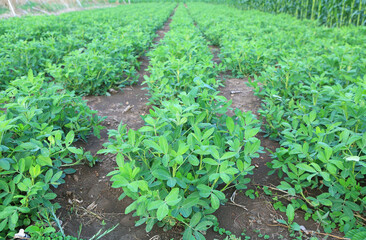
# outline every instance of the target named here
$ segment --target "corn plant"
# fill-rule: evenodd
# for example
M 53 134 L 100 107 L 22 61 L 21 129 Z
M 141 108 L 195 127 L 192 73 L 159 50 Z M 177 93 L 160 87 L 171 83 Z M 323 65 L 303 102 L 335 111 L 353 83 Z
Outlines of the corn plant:
M 322 24 L 324 24 L 330 27 L 339 27 L 352 24 L 358 26 L 366 24 L 365 20 L 366 12 L 364 0 L 297 0 L 293 1 L 279 0 L 247 0 L 242 2 L 232 1 L 226 1 L 220 2 L 231 4 L 243 9 L 257 9 L 263 11 L 277 14 L 282 13 L 288 13 L 298 18 L 315 20 L 316 19 Z

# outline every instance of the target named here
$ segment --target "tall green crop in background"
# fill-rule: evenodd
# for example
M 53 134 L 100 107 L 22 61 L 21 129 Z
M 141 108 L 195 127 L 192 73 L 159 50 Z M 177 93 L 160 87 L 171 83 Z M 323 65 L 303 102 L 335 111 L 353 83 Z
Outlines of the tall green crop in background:
M 281 13 L 285 13 L 293 15 L 298 18 L 305 19 L 318 20 L 320 23 L 330 27 L 340 27 L 346 25 L 353 24 L 357 26 L 366 25 L 366 0 L 214 0 L 205 2 L 229 3 L 243 9 L 256 9 L 277 14 Z

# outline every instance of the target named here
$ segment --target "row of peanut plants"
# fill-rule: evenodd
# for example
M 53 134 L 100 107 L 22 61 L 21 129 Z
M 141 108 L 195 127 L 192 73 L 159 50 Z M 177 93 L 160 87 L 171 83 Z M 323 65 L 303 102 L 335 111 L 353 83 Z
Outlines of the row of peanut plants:
M 258 152 L 261 151 L 260 140 L 255 137 L 260 128 L 259 122 L 250 111 L 246 113 L 237 110 L 235 118 L 225 115 L 231 104 L 217 90 L 219 83 L 215 79 L 220 68 L 214 63 L 206 40 L 195 26 L 186 9 L 181 4 L 173 16 L 169 31 L 161 42 L 149 55 L 151 59 L 149 68 L 150 76 L 144 77 L 150 96 L 150 104 L 154 104 L 149 114 L 143 117 L 145 125 L 137 131 L 132 130 L 121 124 L 118 129 L 109 132 L 110 140 L 100 152 L 116 154 L 117 169 L 110 173 L 113 188 L 123 188 L 123 194 L 118 198 L 130 197 L 133 201 L 125 210 L 126 214 L 131 212 L 139 218 L 135 225 L 146 224 L 146 231 L 151 231 L 155 223 L 166 230 L 176 227 L 184 227 L 183 239 L 205 239 L 204 234 L 207 229 L 219 222 L 213 214 L 227 199 L 224 192 L 229 188 L 245 189 L 250 180 L 247 175 L 252 173 L 251 159 L 259 156 Z
M 99 133 L 102 128 L 100 124 L 103 119 L 88 107 L 85 101 L 73 91 L 65 90 L 62 77 L 51 80 L 47 73 L 40 73 L 42 62 L 37 54 L 43 55 L 44 59 L 52 61 L 56 60 L 48 57 L 52 50 L 59 53 L 60 62 L 67 62 L 86 69 L 91 68 L 88 62 L 78 59 L 82 57 L 86 58 L 85 52 L 89 51 L 96 53 L 93 58 L 100 62 L 102 54 L 118 55 L 125 50 L 123 43 L 133 51 L 126 54 L 126 58 L 136 59 L 136 54 L 147 48 L 155 34 L 155 29 L 162 26 L 175 5 L 164 6 L 157 4 L 149 4 L 150 10 L 144 10 L 142 6 L 108 9 L 104 11 L 96 11 L 68 14 L 66 18 L 75 19 L 74 23 L 64 20 L 65 16 L 45 18 L 51 26 L 43 25 L 44 35 L 54 35 L 54 38 L 41 37 L 37 40 L 15 39 L 16 32 L 5 32 L 1 37 L 8 40 L 14 35 L 14 42 L 1 42 L 8 45 L 0 50 L 2 59 L 24 59 L 24 55 L 6 51 L 10 49 L 21 52 L 25 49 L 17 49 L 18 44 L 22 44 L 26 47 L 33 45 L 32 55 L 28 59 L 34 61 L 34 65 L 22 65 L 22 70 L 7 80 L 0 92 L 0 238 L 12 238 L 22 227 L 33 239 L 40 238 L 58 230 L 62 232 L 51 236 L 64 237 L 60 224 L 54 212 L 60 207 L 54 200 L 56 196 L 52 189 L 63 183 L 65 175 L 75 172 L 73 166 L 83 163 L 94 165 L 97 159 L 88 152 L 73 146 L 74 142 L 79 140 L 86 141 L 88 136 L 92 133 L 99 137 Z M 24 24 L 18 29 L 27 28 L 30 35 L 32 31 L 37 32 L 39 24 L 35 24 L 33 30 L 27 19 L 13 21 Z M 58 31 L 56 26 L 58 19 L 76 29 L 68 31 Z M 73 53 L 73 47 L 83 47 L 84 51 L 78 55 Z M 76 44 L 67 51 L 67 44 L 61 40 L 70 38 L 69 43 Z M 55 44 L 44 50 L 45 42 L 53 40 Z M 29 18 L 35 23 L 44 17 Z M 82 29 L 89 30 L 94 33 L 81 34 Z M 76 89 L 82 87 L 73 81 L 72 86 Z M 115 62 L 119 64 L 123 57 L 115 57 Z M 117 70 L 123 72 L 124 68 L 117 64 Z M 121 14 L 127 16 L 126 18 L 118 16 Z M 77 93 L 82 93 L 86 89 L 82 89 Z M 135 13 L 127 13 L 132 9 Z M 78 75 L 86 75 L 82 71 Z M 155 11 L 155 17 L 150 14 Z M 141 17 L 141 23 L 136 19 Z M 94 79 L 88 79 L 90 84 Z M 0 77 L 5 78 L 7 73 Z M 132 26 L 137 31 L 132 31 Z M 29 70 L 25 75 L 24 70 Z M 37 69 L 32 72 L 31 68 Z
M 327 232 L 337 228 L 349 235 L 358 234 L 365 234 L 365 218 L 366 196 L 365 177 L 366 171 L 366 30 L 363 26 L 338 29 L 328 29 L 324 27 L 317 27 L 315 22 L 304 22 L 285 15 L 276 16 L 256 11 L 242 11 L 218 5 L 198 4 L 189 4 L 190 11 L 202 32 L 215 44 L 221 47 L 221 56 L 225 68 L 240 76 L 251 75 L 254 79 L 252 85 L 255 89 L 256 94 L 262 98 L 262 108 L 260 112 L 266 121 L 266 131 L 269 136 L 280 141 L 281 146 L 273 155 L 273 160 L 269 165 L 283 180 L 278 188 L 296 197 L 292 201 L 293 206 L 306 212 L 306 217 L 319 221 Z M 318 189 L 316 194 L 308 189 Z
M 111 87 L 121 87 L 135 83 L 138 77 L 137 72 L 139 65 L 138 57 L 150 46 L 155 35 L 155 31 L 160 28 L 169 15 L 175 4 L 164 5 L 158 4 L 149 4 L 145 5 L 137 4 L 132 6 L 126 6 L 102 10 L 96 10 L 51 17 L 37 17 L 26 19 L 21 23 L 17 20 L 6 20 L 5 23 L 18 24 L 14 29 L 6 29 L 0 37 L 2 45 L 0 52 L 0 88 L 4 89 L 10 81 L 27 74 L 28 70 L 32 69 L 35 75 L 43 74 L 49 79 L 54 80 L 62 84 L 68 89 L 80 94 L 104 95 Z

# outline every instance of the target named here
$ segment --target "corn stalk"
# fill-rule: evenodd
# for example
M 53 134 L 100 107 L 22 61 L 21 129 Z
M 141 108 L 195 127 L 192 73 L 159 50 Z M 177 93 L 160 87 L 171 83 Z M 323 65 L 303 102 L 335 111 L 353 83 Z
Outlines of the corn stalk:
M 363 0 L 248 0 L 244 1 L 222 0 L 210 0 L 212 1 L 229 3 L 238 6 L 242 9 L 257 9 L 259 10 L 277 14 L 282 13 L 288 13 L 300 19 L 308 19 L 320 21 L 320 23 L 330 27 L 340 27 L 346 25 L 354 24 L 358 26 L 361 25 L 365 25 L 364 18 L 365 12 Z

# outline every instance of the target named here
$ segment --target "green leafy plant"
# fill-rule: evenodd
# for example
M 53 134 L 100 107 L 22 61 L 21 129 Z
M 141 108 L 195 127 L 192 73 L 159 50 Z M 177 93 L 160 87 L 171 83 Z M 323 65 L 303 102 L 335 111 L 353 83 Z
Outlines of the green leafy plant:
M 300 231 L 300 227 L 295 221 L 294 223 L 295 214 L 295 210 L 291 203 L 288 205 L 287 206 L 286 211 L 287 221 L 286 221 L 282 219 L 277 219 L 278 222 L 283 224 L 287 225 L 290 232 L 296 231 Z
M 253 189 L 248 189 L 250 190 L 246 190 L 245 195 L 252 199 L 256 199 L 254 198 L 259 197 L 259 195 L 258 191 L 257 191 Z
M 150 95 L 149 102 L 155 104 L 161 104 L 162 101 L 176 97 L 180 92 L 188 92 L 193 88 L 199 86 L 204 86 L 213 90 L 219 86 L 219 82 L 215 78 L 221 68 L 212 62 L 212 55 L 207 45 L 208 44 L 198 29 L 194 27 L 192 18 L 188 14 L 186 9 L 179 9 L 175 12 L 174 19 L 170 25 L 170 30 L 164 37 L 161 43 L 154 50 L 149 53 L 151 60 L 148 70 L 152 74 L 144 76 L 145 80 L 143 83 L 147 85 Z
M 213 228 L 213 232 L 214 231 L 220 234 L 221 235 L 226 235 L 226 238 L 224 239 L 236 239 L 236 236 L 230 232 L 231 231 L 224 229 L 226 228 L 219 227 L 218 223 L 216 223 Z
M 47 234 L 46 235 L 34 238 L 36 240 L 83 240 L 81 239 L 76 237 L 70 236 L 64 236 L 59 232 L 55 233 Z
M 79 11 L 58 16 L 51 16 L 47 18 L 43 16 L 32 17 L 25 20 L 17 20 L 1 21 L 0 34 L 0 41 L 2 45 L 0 52 L 0 89 L 4 90 L 12 80 L 26 75 L 29 69 L 33 70 L 34 75 L 46 72 L 45 76 L 81 94 L 106 94 L 109 87 L 121 87 L 134 83 L 137 78 L 137 70 L 139 66 L 137 59 L 149 48 L 155 35 L 155 30 L 162 25 L 169 15 L 175 4 L 164 5 L 153 3 L 146 8 L 141 5 L 133 5 L 123 8 L 111 8 L 102 10 L 94 10 L 88 13 Z
M 191 238 L 192 234 L 197 238 L 203 238 L 202 233 L 218 221 L 212 214 L 225 200 L 224 190 L 230 187 L 245 189 L 249 179 L 245 177 L 254 168 L 251 164 L 251 158 L 258 156 L 257 152 L 260 148 L 260 141 L 254 137 L 259 130 L 258 121 L 254 119 L 252 114 L 236 111 L 237 121 L 225 115 L 217 116 L 218 113 L 223 113 L 227 111 L 227 104 L 223 98 L 215 95 L 209 95 L 207 89 L 200 92 L 196 89 L 187 94 L 181 93 L 178 100 L 164 101 L 162 108 L 155 108 L 144 119 L 146 125 L 137 132 L 130 129 L 127 134 L 126 126 L 121 125 L 117 131 L 110 131 L 111 142 L 106 145 L 107 149 L 99 153 L 117 153 L 117 159 L 118 169 L 110 173 L 113 182 L 112 187 L 124 189 L 120 199 L 126 196 L 133 198 L 134 202 L 126 208 L 126 213 L 132 212 L 141 219 L 135 224 L 139 225 L 146 223 L 146 230 L 150 231 L 155 223 L 168 229 L 176 225 L 181 225 L 185 227 L 184 238 Z M 215 108 L 207 111 L 207 97 Z M 196 102 L 196 95 L 200 101 Z
M 0 92 L 0 107 L 2 114 L 0 118 L 0 187 L 2 191 L 0 198 L 0 228 L 2 237 L 13 235 L 16 228 L 29 225 L 34 222 L 41 221 L 39 226 L 32 226 L 47 234 L 54 229 L 49 225 L 43 228 L 42 219 L 49 219 L 49 209 L 57 209 L 59 205 L 51 202 L 56 196 L 50 189 L 51 186 L 56 187 L 61 184 L 66 173 L 73 173 L 71 166 L 87 161 L 86 154 L 83 150 L 72 146 L 72 143 L 78 139 L 86 139 L 92 130 L 97 136 L 102 127 L 98 125 L 102 119 L 89 109 L 84 101 L 70 93 L 66 92 L 59 86 L 52 83 L 47 83 L 42 76 L 34 77 L 31 70 L 27 76 L 12 82 L 5 92 Z
M 351 230 L 346 234 L 346 238 L 347 237 L 353 240 L 358 240 L 365 239 L 366 235 L 366 228 L 362 227 L 363 228 Z

